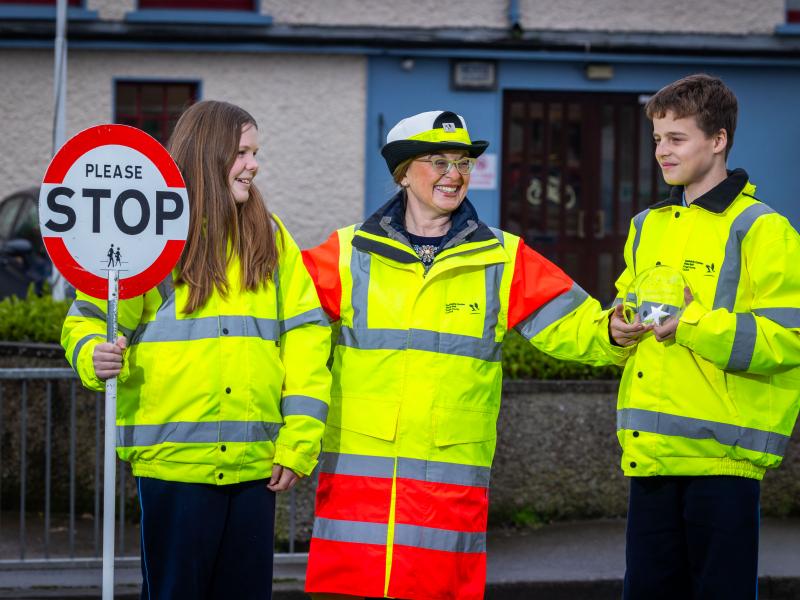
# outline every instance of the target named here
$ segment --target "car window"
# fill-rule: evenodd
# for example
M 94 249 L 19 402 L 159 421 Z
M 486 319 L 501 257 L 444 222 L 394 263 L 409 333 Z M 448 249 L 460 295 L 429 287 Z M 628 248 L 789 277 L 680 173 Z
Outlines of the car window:
M 3 201 L 0 205 L 0 239 L 4 240 L 9 239 L 21 204 L 25 198 L 21 196 L 14 196 Z
M 40 236 L 39 230 L 38 209 L 37 203 L 30 197 L 26 196 L 21 210 L 13 229 L 11 238 L 19 238 L 29 240 L 35 244 Z

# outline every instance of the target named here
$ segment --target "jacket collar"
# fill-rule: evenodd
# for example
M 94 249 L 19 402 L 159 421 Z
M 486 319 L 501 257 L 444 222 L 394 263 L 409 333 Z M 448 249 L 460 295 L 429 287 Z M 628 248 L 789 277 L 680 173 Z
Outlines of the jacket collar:
M 405 192 L 401 190 L 374 213 L 363 223 L 361 230 L 374 235 L 393 239 L 411 247 L 404 221 L 405 211 Z M 466 197 L 459 207 L 451 216 L 451 226 L 447 233 L 442 240 L 442 249 L 456 246 L 466 241 L 475 242 L 490 240 L 496 237 L 488 226 L 481 222 L 474 207 Z
M 742 169 L 736 169 L 728 172 L 728 177 L 692 203 L 714 213 L 723 213 L 744 190 L 748 182 L 748 174 Z M 684 186 L 676 186 L 671 189 L 670 197 L 653 205 L 650 207 L 654 209 L 670 206 L 681 206 Z

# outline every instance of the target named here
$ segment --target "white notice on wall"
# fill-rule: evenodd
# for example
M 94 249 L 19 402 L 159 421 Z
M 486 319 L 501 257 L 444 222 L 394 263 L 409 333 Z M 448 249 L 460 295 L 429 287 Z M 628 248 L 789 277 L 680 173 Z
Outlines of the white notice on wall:
M 496 190 L 497 166 L 497 154 L 488 153 L 482 155 L 478 158 L 477 163 L 471 175 L 469 187 L 470 190 Z

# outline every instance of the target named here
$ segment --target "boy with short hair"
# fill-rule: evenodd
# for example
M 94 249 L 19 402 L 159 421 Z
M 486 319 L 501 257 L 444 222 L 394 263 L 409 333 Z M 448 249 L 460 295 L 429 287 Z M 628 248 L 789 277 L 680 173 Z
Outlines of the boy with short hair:
M 726 170 L 726 160 L 732 145 L 737 119 L 737 99 L 719 78 L 699 73 L 674 82 L 653 95 L 644 110 L 653 123 L 656 156 L 666 182 L 673 186 L 671 196 L 633 218 L 624 252 L 626 269 L 617 281 L 618 299 L 610 323 L 610 334 L 619 345 L 632 347 L 620 385 L 617 419 L 618 438 L 623 449 L 622 467 L 630 482 L 624 599 L 636 600 L 699 598 L 752 599 L 757 596 L 757 573 L 760 481 L 766 469 L 779 466 L 798 414 L 800 388 L 800 237 L 785 218 L 758 200 L 744 169 Z M 686 308 L 682 315 L 659 324 L 626 323 L 621 304 L 630 283 L 639 274 L 658 264 L 680 271 L 689 286 L 685 291 Z

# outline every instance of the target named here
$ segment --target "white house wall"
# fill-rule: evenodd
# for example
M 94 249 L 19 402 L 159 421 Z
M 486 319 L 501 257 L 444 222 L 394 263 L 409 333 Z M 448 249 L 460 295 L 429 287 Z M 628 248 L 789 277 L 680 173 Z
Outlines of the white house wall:
M 658 0 L 518 0 L 522 29 L 615 31 L 634 32 L 715 33 L 745 34 L 750 33 L 773 33 L 776 26 L 785 22 L 785 0 L 674 0 L 670 2 Z M 276 24 L 305 25 L 446 28 L 507 28 L 509 0 L 462 0 L 456 4 L 432 0 L 260 0 L 260 12 L 271 16 Z M 87 0 L 85 8 L 98 11 L 100 18 L 107 20 L 122 20 L 125 14 L 136 9 L 137 0 Z
M 675 0 L 668 2 L 655 0 L 520 0 L 519 8 L 522 29 L 635 31 L 646 32 L 655 31 L 681 33 L 697 32 L 716 33 L 772 33 L 776 26 L 785 21 L 785 0 L 760 0 L 756 3 L 750 0 Z M 464 28 L 476 27 L 507 28 L 509 0 L 463 0 L 454 4 L 436 0 L 289 0 L 261 0 L 261 12 L 271 15 L 276 23 L 297 24 L 351 25 L 385 27 Z
M 231 101 L 252 113 L 259 125 L 261 136 L 261 168 L 256 180 L 272 210 L 281 216 L 302 246 L 319 244 L 335 228 L 360 220 L 363 214 L 366 69 L 366 58 L 353 56 L 213 54 L 83 51 L 72 49 L 69 54 L 68 77 L 67 138 L 88 126 L 113 121 L 113 91 L 115 79 L 199 80 L 202 98 Z M 0 159 L 0 195 L 40 183 L 51 155 L 53 100 L 53 55 L 51 50 L 0 50 L 0 139 L 4 140 Z

